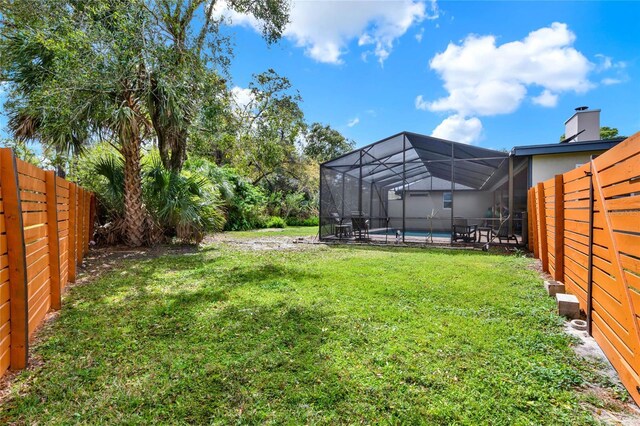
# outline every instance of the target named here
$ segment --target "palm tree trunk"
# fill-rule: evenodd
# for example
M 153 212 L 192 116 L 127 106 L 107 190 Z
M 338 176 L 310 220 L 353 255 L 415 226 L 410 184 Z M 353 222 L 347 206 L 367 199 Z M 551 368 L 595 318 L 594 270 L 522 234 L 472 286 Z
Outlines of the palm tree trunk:
M 127 244 L 134 247 L 142 246 L 144 242 L 145 228 L 145 220 L 146 216 L 142 196 L 142 185 L 140 155 L 141 141 L 140 137 L 134 133 L 134 135 L 129 141 L 123 141 L 122 145 L 124 160 L 124 205 L 126 237 Z

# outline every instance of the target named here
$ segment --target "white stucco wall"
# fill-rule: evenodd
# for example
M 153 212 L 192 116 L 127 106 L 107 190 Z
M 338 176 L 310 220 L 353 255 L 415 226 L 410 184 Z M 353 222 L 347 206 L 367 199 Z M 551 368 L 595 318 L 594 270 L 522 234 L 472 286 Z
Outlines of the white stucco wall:
M 449 230 L 451 210 L 443 207 L 443 191 L 431 191 L 428 196 L 408 196 L 406 202 L 406 229 L 426 229 L 429 223 L 427 216 L 431 214 L 432 209 L 436 209 L 437 213 L 433 222 L 434 230 Z M 454 193 L 454 213 L 455 217 L 478 218 L 477 220 L 468 219 L 470 224 L 480 224 L 487 210 L 493 204 L 493 193 L 478 191 L 459 191 Z M 402 228 L 402 200 L 389 200 L 390 227 L 397 228 Z
M 603 153 L 603 151 L 595 152 L 561 154 L 543 155 L 537 155 L 532 157 L 532 169 L 531 173 L 532 179 L 532 185 L 539 183 L 552 178 L 557 174 L 562 174 L 576 168 L 576 165 L 580 165 L 590 161 L 591 155 Z

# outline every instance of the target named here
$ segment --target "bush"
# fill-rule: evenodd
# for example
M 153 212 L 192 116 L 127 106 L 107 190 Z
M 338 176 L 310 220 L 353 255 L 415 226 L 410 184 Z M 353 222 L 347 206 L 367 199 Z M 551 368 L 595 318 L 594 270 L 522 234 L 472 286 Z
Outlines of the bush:
M 175 232 L 176 236 L 184 242 L 200 242 L 204 236 L 208 232 L 221 230 L 225 222 L 217 189 L 206 176 L 196 171 L 178 173 L 169 171 L 164 168 L 159 157 L 154 156 L 145 171 L 143 181 L 146 204 L 155 219 L 169 232 Z
M 318 216 L 312 216 L 314 217 L 305 218 L 291 217 L 287 218 L 286 222 L 288 226 L 319 226 L 319 220 Z
M 177 173 L 166 170 L 161 163 L 157 152 L 153 151 L 142 158 L 142 184 L 144 204 L 148 215 L 145 225 L 145 237 L 148 244 L 156 243 L 163 237 L 177 237 L 184 242 L 200 242 L 206 233 L 222 229 L 225 222 L 224 212 L 221 206 L 219 188 L 205 175 L 196 170 Z M 124 186 L 123 161 L 119 153 L 106 150 L 98 150 L 85 160 L 85 164 L 75 170 L 77 177 L 96 193 L 102 215 L 100 222 L 106 225 L 98 229 L 97 242 L 112 244 L 125 239 L 123 223 L 124 215 Z
M 265 223 L 266 228 L 285 228 L 287 225 L 286 221 L 282 218 L 276 216 L 272 216 L 267 220 L 266 225 Z
M 226 222 L 223 230 L 230 231 L 241 231 L 265 227 L 267 219 L 266 210 L 267 198 L 262 189 L 254 185 L 232 168 L 218 166 L 209 160 L 199 157 L 192 157 L 185 164 L 185 170 L 196 171 L 201 174 L 208 176 L 209 180 L 219 189 L 221 202 L 226 213 Z

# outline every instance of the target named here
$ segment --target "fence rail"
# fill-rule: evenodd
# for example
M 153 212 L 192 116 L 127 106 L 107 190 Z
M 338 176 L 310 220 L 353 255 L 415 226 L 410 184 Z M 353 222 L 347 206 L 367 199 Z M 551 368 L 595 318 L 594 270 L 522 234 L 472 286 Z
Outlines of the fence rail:
M 568 292 L 576 295 L 587 317 L 589 331 L 601 347 L 635 401 L 640 404 L 640 132 L 582 166 L 529 189 L 529 234 L 529 249 L 542 261 L 543 269 L 557 280 L 564 282 Z
M 15 370 L 27 367 L 29 339 L 51 309 L 60 309 L 62 292 L 67 283 L 75 281 L 76 265 L 81 262 L 88 250 L 95 209 L 94 195 L 78 186 L 59 177 L 52 171 L 46 171 L 16 158 L 9 148 L 0 148 L 0 377 L 10 368 Z

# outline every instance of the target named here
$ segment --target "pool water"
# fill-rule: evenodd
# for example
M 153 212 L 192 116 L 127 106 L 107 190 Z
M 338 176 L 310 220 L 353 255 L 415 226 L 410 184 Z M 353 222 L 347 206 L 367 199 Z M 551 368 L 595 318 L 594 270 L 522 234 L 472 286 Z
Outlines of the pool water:
M 395 229 L 390 229 L 388 230 L 383 229 L 379 230 L 370 231 L 370 234 L 379 235 L 386 235 L 395 237 L 396 231 Z M 405 236 L 420 237 L 426 238 L 431 234 L 426 231 L 405 231 Z M 449 239 L 452 235 L 448 232 L 433 232 L 433 238 L 444 238 Z

